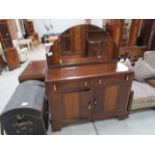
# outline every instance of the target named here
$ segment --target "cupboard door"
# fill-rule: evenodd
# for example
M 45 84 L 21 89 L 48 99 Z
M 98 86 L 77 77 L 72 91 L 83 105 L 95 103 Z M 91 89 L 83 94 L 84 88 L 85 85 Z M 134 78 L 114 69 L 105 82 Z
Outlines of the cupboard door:
M 128 75 L 116 75 L 118 76 L 102 77 L 99 78 L 99 84 L 94 90 L 95 98 L 96 102 L 94 102 L 94 114 L 101 113 L 107 113 L 120 111 L 127 110 L 128 101 L 131 89 L 131 86 L 132 76 Z
M 121 111 L 125 110 L 126 112 L 128 105 L 128 103 L 131 91 L 131 87 L 129 83 L 127 82 L 125 82 L 119 85 L 119 90 L 117 100 L 117 105 L 116 109 Z
M 103 104 L 104 104 L 104 112 L 108 112 L 115 111 L 117 106 L 117 99 L 119 90 L 119 86 L 117 85 L 108 85 L 106 86 L 105 87 L 105 96 Z
M 104 103 L 103 105 L 104 101 L 105 91 L 105 87 L 104 86 L 100 86 L 95 88 L 94 87 L 94 91 L 93 106 L 93 117 L 95 115 L 99 115 L 103 113 L 104 111 Z
M 91 90 L 88 90 L 80 92 L 80 118 L 89 118 L 87 119 L 91 118 L 91 117 L 93 110 L 93 91 Z
M 73 120 L 81 118 L 87 118 L 91 117 L 91 115 L 93 108 L 92 99 L 93 94 L 91 90 L 90 89 L 86 89 L 82 91 L 77 91 L 57 93 L 53 94 L 53 100 L 52 104 L 53 110 L 51 111 L 55 113 L 56 115 L 53 117 L 57 118 L 61 116 L 61 119 L 66 120 Z M 58 113 L 59 115 L 59 116 L 57 115 Z
M 67 92 L 69 93 L 65 93 L 61 96 L 63 96 L 63 102 L 65 117 L 65 119 L 75 119 L 79 118 L 79 110 L 80 106 L 79 108 L 80 98 L 80 93 L 78 92 Z
M 128 83 L 127 82 L 123 82 L 125 83 L 117 84 L 109 85 L 105 86 L 105 96 L 103 104 L 104 104 L 104 112 L 120 111 L 127 110 L 128 101 L 129 97 L 130 88 Z

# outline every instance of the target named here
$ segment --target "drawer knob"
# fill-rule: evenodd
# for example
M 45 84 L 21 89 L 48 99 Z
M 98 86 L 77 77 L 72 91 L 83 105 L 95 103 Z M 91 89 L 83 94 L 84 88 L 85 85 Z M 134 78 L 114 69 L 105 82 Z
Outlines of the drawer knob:
M 56 85 L 54 85 L 54 91 L 56 91 Z
M 88 110 L 91 110 L 91 104 L 88 105 Z
M 97 102 L 95 98 L 94 103 L 94 105 L 97 105 Z
M 102 82 L 100 78 L 98 82 L 99 84 L 100 86 Z
M 88 84 L 87 80 L 86 82 L 85 80 L 84 85 L 87 86 Z
M 126 81 L 130 80 L 129 79 L 128 75 L 127 77 L 126 75 Z

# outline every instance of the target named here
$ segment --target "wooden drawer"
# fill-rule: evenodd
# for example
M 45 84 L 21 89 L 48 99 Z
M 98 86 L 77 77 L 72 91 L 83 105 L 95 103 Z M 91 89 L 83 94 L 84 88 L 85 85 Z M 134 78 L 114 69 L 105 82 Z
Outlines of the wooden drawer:
M 128 82 L 132 80 L 132 75 L 118 75 L 116 76 L 101 77 L 97 77 L 99 78 L 97 80 L 99 85 L 109 85 L 117 83 L 117 84 L 121 83 L 119 84 L 126 82 Z
M 92 78 L 90 79 L 86 79 L 76 80 L 64 81 L 51 83 L 52 87 L 51 85 L 52 90 L 50 91 L 56 91 L 56 92 L 60 91 L 64 92 L 63 91 L 67 92 L 65 91 L 82 91 L 88 88 L 90 88 L 96 85 L 98 81 L 97 82 L 97 78 Z

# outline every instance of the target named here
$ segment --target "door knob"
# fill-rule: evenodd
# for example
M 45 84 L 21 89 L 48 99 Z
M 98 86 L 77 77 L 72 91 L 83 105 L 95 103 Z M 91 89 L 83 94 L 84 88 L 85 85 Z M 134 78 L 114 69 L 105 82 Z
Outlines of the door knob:
M 91 110 L 91 104 L 89 102 L 88 109 L 89 110 Z
M 56 85 L 54 85 L 54 91 L 56 91 Z
M 94 103 L 94 105 L 97 105 L 97 102 L 95 98 Z
M 87 80 L 86 82 L 85 80 L 84 85 L 87 86 L 88 84 Z
M 100 78 L 98 81 L 98 82 L 100 86 L 102 82 Z
M 129 79 L 128 75 L 127 77 L 126 75 L 126 81 L 130 80 Z

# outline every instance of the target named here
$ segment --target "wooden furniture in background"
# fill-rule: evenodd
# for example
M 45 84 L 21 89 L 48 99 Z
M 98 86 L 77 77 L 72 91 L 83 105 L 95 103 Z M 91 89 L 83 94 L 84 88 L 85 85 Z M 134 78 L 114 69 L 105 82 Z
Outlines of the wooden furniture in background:
M 15 19 L 8 19 L 7 22 L 10 34 L 10 35 L 13 41 L 14 40 L 18 39 L 18 31 Z
M 128 44 L 129 48 L 131 46 L 135 46 L 137 44 L 137 40 L 140 26 L 141 20 L 139 19 L 133 19 L 132 22 L 131 27 L 129 40 Z
M 113 34 L 111 34 L 113 38 L 113 39 L 118 47 L 122 46 L 121 45 L 122 39 L 123 30 L 124 26 L 124 19 L 114 19 L 116 20 L 112 20 L 110 21 L 111 33 Z
M 151 30 L 149 42 L 148 48 L 151 50 L 155 50 L 155 20 L 153 20 Z
M 131 58 L 136 58 L 143 57 L 144 56 L 145 48 L 143 47 L 121 47 L 119 50 L 119 55 L 121 56 L 125 56 Z
M 48 69 L 46 80 L 46 87 L 52 120 L 52 127 L 53 131 L 60 130 L 62 126 L 70 123 L 94 120 L 108 118 L 112 117 L 125 118 L 128 116 L 128 106 L 129 98 L 131 91 L 131 86 L 133 78 L 133 72 L 131 71 L 121 63 L 100 63 L 96 64 L 88 64 L 77 66 L 71 66 Z
M 20 47 L 26 46 L 27 47 L 29 52 L 31 52 L 31 48 L 33 43 L 32 40 L 33 39 L 27 38 L 29 39 L 25 39 L 21 38 L 22 39 L 18 39 L 18 43 Z
M 123 55 L 128 53 L 132 58 L 132 56 L 136 57 L 143 56 L 143 50 L 155 50 L 155 20 L 153 19 L 130 19 L 126 20 L 118 19 L 112 19 L 114 20 L 109 20 L 109 21 L 106 25 L 107 30 L 114 40 L 120 50 L 119 51 L 119 56 Z
M 19 58 L 17 53 L 16 48 L 13 47 L 12 39 L 10 33 L 8 26 L 7 20 L 0 20 L 0 40 L 4 53 L 4 54 L 6 58 L 7 63 L 9 70 L 11 70 L 16 68 L 20 66 L 20 63 Z
M 0 76 L 1 74 L 1 73 L 5 64 L 2 58 L 2 55 L 0 55 Z
M 109 32 L 113 38 L 118 47 L 123 47 L 121 46 L 125 44 L 125 46 L 127 45 L 129 47 L 136 46 L 137 42 L 138 35 L 140 31 L 140 26 L 141 20 L 139 19 L 133 19 L 131 22 L 131 26 L 129 36 L 129 40 L 126 40 L 127 43 L 124 43 L 123 36 L 124 33 L 127 33 L 123 31 L 125 31 L 125 19 L 113 19 L 108 23 L 108 27 L 107 27 Z
M 0 55 L 0 65 L 3 65 L 4 63 L 3 58 L 2 60 L 2 55 Z
M 31 39 L 32 39 L 34 45 L 38 45 L 39 44 L 39 40 L 38 33 L 36 33 L 34 28 L 33 21 L 30 21 L 25 19 L 24 22 L 25 29 L 28 37 Z
M 147 46 L 145 47 L 149 48 L 150 37 L 153 23 L 154 20 L 152 19 L 145 19 L 141 20 L 141 26 L 138 38 L 138 42 L 137 40 L 139 46 Z
M 35 32 L 34 28 L 33 23 L 32 21 L 24 20 L 24 25 L 27 32 L 29 36 L 33 36 L 33 35 Z
M 38 61 L 33 61 L 29 63 L 25 69 L 20 75 L 18 78 L 19 82 L 22 82 L 28 80 L 39 80 L 43 81 L 45 80 L 45 76 L 47 68 L 47 62 L 45 60 L 42 60 Z
M 51 35 L 48 37 L 46 37 L 43 39 L 43 43 L 53 43 L 54 41 L 58 39 L 58 35 Z

